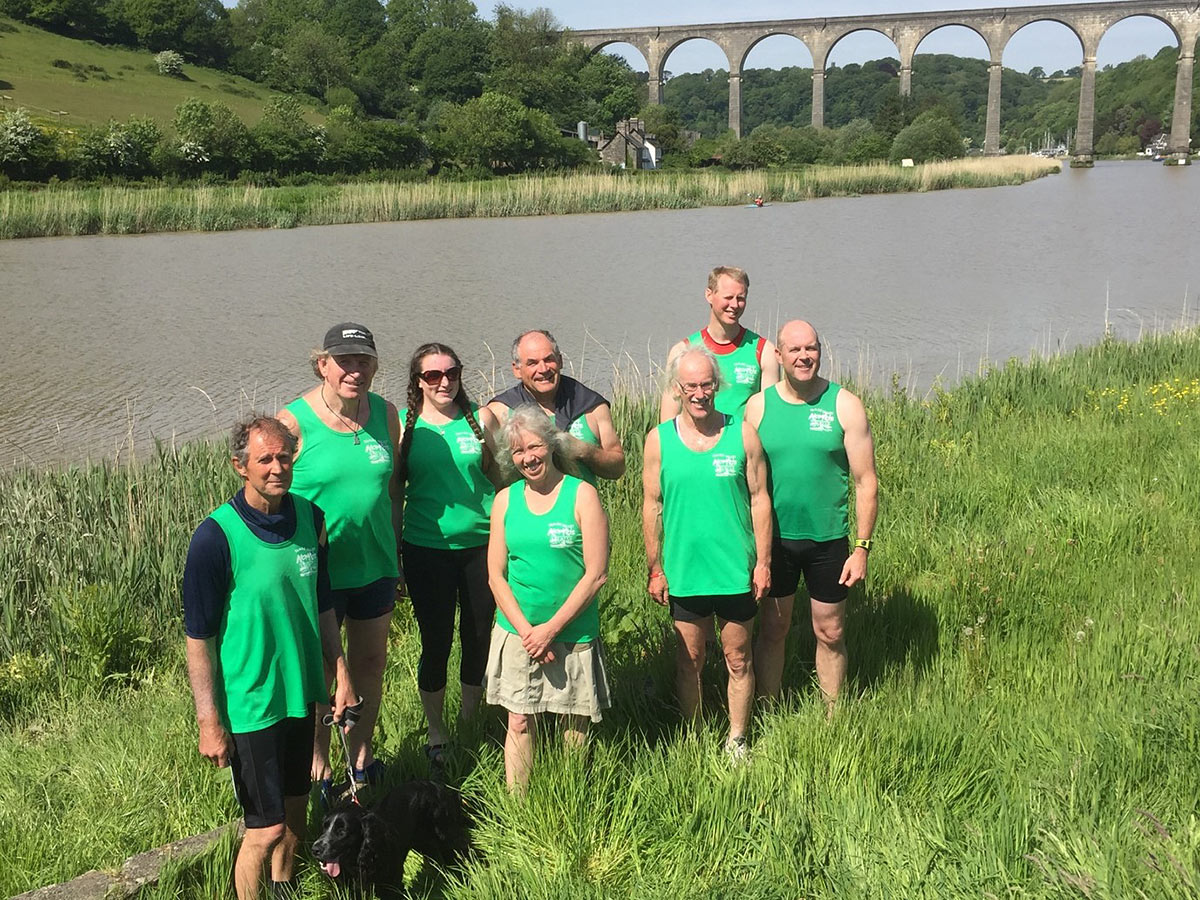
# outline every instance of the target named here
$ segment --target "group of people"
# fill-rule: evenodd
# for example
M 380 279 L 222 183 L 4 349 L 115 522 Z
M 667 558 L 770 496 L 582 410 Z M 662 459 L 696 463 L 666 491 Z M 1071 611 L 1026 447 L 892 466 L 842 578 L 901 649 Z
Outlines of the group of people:
M 447 344 L 425 343 L 412 355 L 403 410 L 369 390 L 379 362 L 373 334 L 362 325 L 344 323 L 331 328 L 311 362 L 318 384 L 274 417 L 255 417 L 234 429 L 231 462 L 244 487 L 200 524 L 189 548 L 183 583 L 187 654 L 203 756 L 230 769 L 247 830 L 234 872 L 238 898 L 257 897 L 266 870 L 273 892 L 287 892 L 313 781 L 331 798 L 330 722 L 346 741 L 350 779 L 368 785 L 384 776 L 371 742 L 380 706 L 391 613 L 406 593 L 421 635 L 417 683 L 427 728 L 425 751 L 432 774 L 441 774 L 452 744 L 444 697 L 457 613 L 462 720 L 485 700 L 508 711 L 504 769 L 510 789 L 522 791 L 530 776 L 538 715 L 558 713 L 567 745 L 580 745 L 610 703 L 596 599 L 607 578 L 610 533 L 595 482 L 624 476 L 624 452 L 607 399 L 562 372 L 563 356 L 549 331 L 529 330 L 512 342 L 514 385 L 480 406 L 462 386 L 463 362 Z M 775 345 L 741 326 L 750 280 L 741 268 L 717 267 L 708 279 L 709 323 L 670 350 L 659 425 L 645 438 L 643 523 L 650 598 L 670 609 L 677 638 L 677 692 L 685 716 L 699 714 L 705 648 L 717 629 L 728 670 L 729 734 L 724 748 L 735 759 L 744 758 L 754 694 L 778 696 L 796 587 L 803 575 L 811 599 L 819 684 L 831 712 L 847 669 L 843 630 L 847 589 L 865 577 L 877 506 L 873 448 L 865 410 L 857 397 L 820 376 L 821 344 L 811 324 L 796 320 L 782 326 Z M 856 540 L 849 546 L 848 481 L 855 484 Z

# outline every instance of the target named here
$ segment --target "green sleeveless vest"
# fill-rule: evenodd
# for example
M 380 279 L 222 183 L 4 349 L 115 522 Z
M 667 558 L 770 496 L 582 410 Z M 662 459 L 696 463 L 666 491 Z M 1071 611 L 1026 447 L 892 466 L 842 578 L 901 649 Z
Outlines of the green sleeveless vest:
M 658 425 L 661 454 L 660 483 L 663 501 L 663 539 L 662 560 L 670 594 L 677 597 L 742 594 L 749 591 L 756 557 L 746 473 L 746 456 L 741 432 L 742 422 L 727 415 L 724 428 L 717 442 L 710 450 L 700 452 L 689 449 L 679 437 L 675 419 Z
M 301 451 L 294 465 L 292 491 L 316 504 L 324 512 L 329 546 L 328 554 L 331 588 L 338 590 L 359 588 L 383 578 L 399 576 L 389 488 L 394 466 L 392 446 L 387 424 L 386 400 L 375 394 L 368 394 L 370 407 L 369 419 L 357 436 L 335 431 L 321 421 L 305 399 L 299 398 L 286 407 L 300 425 Z
M 304 498 L 292 495 L 298 524 L 291 540 L 270 545 L 253 534 L 229 502 L 210 514 L 225 535 L 231 555 L 232 589 L 216 636 L 217 666 L 214 691 L 217 710 L 231 733 L 244 733 L 264 729 L 283 719 L 306 716 L 308 706 L 324 697 L 324 678 L 316 593 L 317 571 L 317 539 L 311 506 Z
M 509 488 L 509 503 L 505 516 L 505 536 L 508 553 L 508 582 L 523 614 L 532 626 L 548 622 L 560 608 L 585 572 L 582 535 L 575 517 L 576 500 L 580 479 L 564 474 L 557 498 L 549 511 L 541 516 L 530 512 L 526 500 L 527 486 L 522 480 Z M 556 639 L 570 644 L 593 641 L 599 634 L 598 603 L 595 598 L 565 627 Z M 510 621 L 498 609 L 497 625 L 512 633 L 518 633 Z
M 726 414 L 740 416 L 749 398 L 761 389 L 761 354 L 766 339 L 745 328 L 737 341 L 729 344 L 718 344 L 709 336 L 706 328 L 689 336 L 686 341 L 690 347 L 704 346 L 714 354 L 725 383 L 716 396 L 714 405 L 717 410 Z
M 417 417 L 408 454 L 408 475 L 405 496 L 404 521 L 404 540 L 417 546 L 439 549 L 463 549 L 483 546 L 488 542 L 490 513 L 495 490 L 483 471 L 483 447 L 463 415 L 444 425 L 434 426 Z M 406 409 L 400 417 L 406 419 Z
M 763 416 L 758 431 L 769 465 L 774 512 L 779 536 L 790 540 L 828 541 L 847 537 L 849 533 L 848 508 L 848 462 L 844 444 L 844 432 L 838 420 L 836 405 L 840 387 L 831 381 L 815 402 L 793 404 L 781 398 L 777 386 L 765 391 Z

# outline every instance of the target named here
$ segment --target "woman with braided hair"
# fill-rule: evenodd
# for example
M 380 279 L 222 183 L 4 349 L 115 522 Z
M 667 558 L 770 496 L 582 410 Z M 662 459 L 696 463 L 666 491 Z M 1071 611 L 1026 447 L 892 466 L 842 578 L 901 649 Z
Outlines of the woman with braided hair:
M 420 632 L 422 649 L 418 669 L 418 687 L 428 726 L 426 752 L 433 775 L 441 774 L 450 737 L 443 716 L 448 660 L 453 639 L 455 608 L 459 609 L 461 705 L 460 719 L 471 715 L 480 703 L 495 605 L 488 583 L 487 550 L 490 511 L 495 492 L 493 481 L 494 458 L 485 437 L 497 427 L 493 414 L 472 404 L 461 384 L 462 365 L 456 353 L 446 345 L 431 342 L 418 348 L 410 361 L 407 408 L 399 413 L 403 421 L 398 464 L 399 479 L 405 487 L 405 512 L 401 553 L 413 610 Z

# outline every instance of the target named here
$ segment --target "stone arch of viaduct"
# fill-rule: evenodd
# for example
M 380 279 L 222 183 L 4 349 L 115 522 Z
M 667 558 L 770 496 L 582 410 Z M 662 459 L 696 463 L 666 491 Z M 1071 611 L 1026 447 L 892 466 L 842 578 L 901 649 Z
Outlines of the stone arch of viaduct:
M 1093 154 L 1096 51 L 1103 36 L 1115 23 L 1137 15 L 1159 19 L 1171 29 L 1180 45 L 1169 148 L 1175 156 L 1189 151 L 1194 57 L 1200 30 L 1200 2 L 1151 2 L 1147 0 L 1112 0 L 1101 2 L 826 18 L 572 31 L 570 37 L 596 51 L 612 43 L 630 43 L 642 53 L 649 67 L 649 101 L 661 103 L 664 65 L 671 51 L 687 40 L 704 38 L 720 46 L 729 61 L 729 127 L 741 136 L 741 82 L 743 65 L 751 49 L 766 36 L 789 35 L 803 42 L 813 57 L 813 92 L 812 125 L 823 128 L 825 67 L 832 49 L 841 39 L 854 32 L 866 30 L 882 33 L 894 42 L 900 55 L 900 94 L 911 93 L 912 60 L 919 45 L 932 32 L 949 25 L 965 26 L 978 34 L 986 43 L 989 56 L 989 84 L 984 153 L 997 154 L 1000 150 L 1000 105 L 1003 51 L 1011 37 L 1024 26 L 1037 21 L 1055 21 L 1068 27 L 1080 41 L 1083 56 L 1075 157 L 1090 160 Z

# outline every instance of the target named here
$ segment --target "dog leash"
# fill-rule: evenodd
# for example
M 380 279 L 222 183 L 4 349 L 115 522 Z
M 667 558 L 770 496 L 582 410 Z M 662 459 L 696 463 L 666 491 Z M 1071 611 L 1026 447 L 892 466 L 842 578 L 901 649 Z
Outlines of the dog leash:
M 335 723 L 331 712 L 322 717 L 322 724 L 328 727 L 335 727 L 340 739 L 343 750 L 345 766 L 348 777 L 352 802 L 357 805 L 361 806 L 358 796 L 358 790 L 346 738 L 346 731 L 356 723 L 361 715 L 364 699 L 360 696 L 357 703 L 353 706 L 346 707 L 343 717 L 345 723 L 345 727 L 340 723 Z M 334 705 L 334 698 L 330 698 L 330 706 Z

